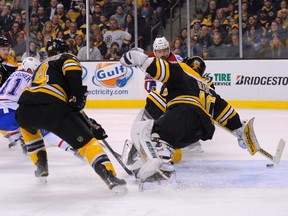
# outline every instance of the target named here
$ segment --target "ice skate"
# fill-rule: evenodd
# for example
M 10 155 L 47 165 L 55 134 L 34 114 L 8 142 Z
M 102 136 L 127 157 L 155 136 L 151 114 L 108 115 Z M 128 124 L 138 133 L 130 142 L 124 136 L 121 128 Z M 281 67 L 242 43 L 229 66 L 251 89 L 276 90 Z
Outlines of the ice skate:
M 112 171 L 106 169 L 104 165 L 98 165 L 96 169 L 95 170 L 98 175 L 102 178 L 102 180 L 106 183 L 110 190 L 114 191 L 117 195 L 120 195 L 125 193 L 128 191 L 126 187 L 126 181 L 122 179 L 120 179 L 113 175 Z
M 37 178 L 43 183 L 47 183 L 47 178 L 49 174 L 48 170 L 47 155 L 46 151 L 39 151 L 37 154 L 38 160 L 36 164 L 37 168 L 34 173 Z
M 205 151 L 203 150 L 200 142 L 201 141 L 196 141 L 198 142 L 193 143 L 186 147 L 189 152 L 202 153 Z

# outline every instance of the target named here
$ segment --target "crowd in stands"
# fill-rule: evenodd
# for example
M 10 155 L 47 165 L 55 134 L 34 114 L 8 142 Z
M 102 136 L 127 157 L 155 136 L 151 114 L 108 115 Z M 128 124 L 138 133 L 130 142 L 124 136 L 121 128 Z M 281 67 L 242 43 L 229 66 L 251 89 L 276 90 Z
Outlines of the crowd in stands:
M 191 41 L 191 45 L 190 50 L 191 56 L 198 55 L 207 59 L 239 58 L 240 54 L 239 49 L 239 36 L 242 37 L 243 57 L 246 58 L 287 58 L 288 54 L 288 11 L 287 0 L 265 0 L 261 1 L 249 0 L 242 0 L 242 22 L 240 26 L 239 23 L 238 0 L 210 0 L 206 9 L 197 8 L 195 12 L 195 15 L 190 25 Z M 178 37 L 173 40 L 171 44 L 171 50 L 185 58 L 188 52 L 187 41 L 187 28 L 182 28 Z M 242 35 L 240 35 L 239 27 L 242 26 Z
M 242 24 L 239 24 L 238 0 L 210 0 L 206 8 L 197 8 L 194 15 L 191 19 L 190 29 L 182 28 L 178 37 L 171 41 L 171 50 L 183 57 L 187 57 L 189 48 L 191 57 L 197 55 L 207 59 L 216 58 L 239 58 L 239 42 L 242 38 L 243 58 L 286 58 L 288 54 L 288 8 L 287 0 L 265 0 L 261 1 L 249 0 L 242 0 Z M 27 16 L 29 20 L 29 55 L 43 60 L 47 57 L 45 47 L 50 38 L 61 38 L 69 44 L 72 53 L 76 55 L 82 60 L 87 60 L 86 46 L 86 37 L 87 33 L 85 0 L 30 0 L 28 14 L 25 9 L 26 0 L 0 0 L 0 33 L 11 41 L 12 49 L 12 54 L 18 62 L 28 55 L 26 48 L 26 33 L 28 29 L 25 25 Z M 135 42 L 134 9 L 133 0 L 89 0 L 90 45 L 90 60 L 108 59 L 113 60 L 119 60 L 123 52 L 131 48 Z M 162 27 L 165 28 L 170 9 L 177 0 L 138 0 L 137 10 L 138 34 L 137 42 L 139 47 L 146 50 L 148 45 L 151 44 L 150 31 L 153 26 L 160 22 Z M 190 47 L 187 47 L 187 31 L 190 31 L 191 38 Z M 242 35 L 240 35 L 238 26 L 242 27 Z
M 21 61 L 28 53 L 26 53 L 26 40 L 28 27 L 25 28 L 26 16 L 29 20 L 29 55 L 43 60 L 47 57 L 45 49 L 47 42 L 52 38 L 61 38 L 69 44 L 72 53 L 76 55 L 82 60 L 87 60 L 86 45 L 86 1 L 80 0 L 32 0 L 28 1 L 24 0 L 0 0 L 0 34 L 10 40 L 12 47 L 12 55 L 17 61 Z M 113 60 L 119 60 L 123 52 L 132 47 L 135 41 L 134 34 L 135 30 L 134 23 L 134 8 L 133 4 L 134 0 L 89 0 L 89 5 L 90 43 L 90 60 L 108 59 Z M 138 46 L 145 49 L 150 42 L 150 29 L 156 24 L 160 22 L 162 27 L 166 28 L 166 21 L 167 13 L 176 0 L 138 0 L 137 10 L 138 16 Z M 29 2 L 28 16 L 26 15 L 25 2 Z

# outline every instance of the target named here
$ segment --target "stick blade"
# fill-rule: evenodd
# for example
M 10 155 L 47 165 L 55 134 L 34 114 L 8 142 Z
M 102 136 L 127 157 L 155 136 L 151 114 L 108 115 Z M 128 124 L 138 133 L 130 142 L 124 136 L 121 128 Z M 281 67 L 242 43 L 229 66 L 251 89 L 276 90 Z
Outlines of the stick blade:
M 286 144 L 284 140 L 281 138 L 278 144 L 275 155 L 274 160 L 275 164 L 279 164 L 280 162 L 281 157 L 284 149 L 285 148 L 285 144 Z

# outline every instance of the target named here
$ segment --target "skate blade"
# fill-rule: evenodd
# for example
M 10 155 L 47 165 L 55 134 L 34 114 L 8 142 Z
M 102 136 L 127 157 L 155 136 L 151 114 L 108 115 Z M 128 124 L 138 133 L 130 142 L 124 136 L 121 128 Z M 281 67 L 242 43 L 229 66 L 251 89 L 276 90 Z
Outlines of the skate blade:
M 126 194 L 128 191 L 127 187 L 125 186 L 127 185 L 119 185 L 114 187 L 113 186 L 112 191 L 116 194 L 114 195 L 120 196 Z
M 42 176 L 44 177 L 37 177 L 37 179 L 38 179 L 40 183 L 45 184 L 47 184 L 47 176 Z
M 179 187 L 176 176 L 174 176 L 166 180 L 160 180 L 152 182 L 140 182 L 138 186 L 138 189 L 141 191 L 156 191 L 158 192 L 163 191 L 174 190 L 178 188 Z
M 9 143 L 8 146 L 9 149 L 13 151 L 16 151 L 16 143 Z

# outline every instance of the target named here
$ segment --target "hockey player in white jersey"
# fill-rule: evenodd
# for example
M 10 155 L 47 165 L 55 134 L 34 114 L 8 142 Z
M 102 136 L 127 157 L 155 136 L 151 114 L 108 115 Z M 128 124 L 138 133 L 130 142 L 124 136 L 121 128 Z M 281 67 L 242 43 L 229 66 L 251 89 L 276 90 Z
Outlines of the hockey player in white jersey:
M 0 130 L 6 131 L 10 134 L 9 141 L 10 141 L 9 148 L 14 149 L 18 145 L 22 147 L 24 153 L 26 153 L 25 145 L 21 137 L 20 129 L 18 124 L 15 119 L 15 111 L 18 107 L 17 103 L 19 98 L 22 93 L 22 90 L 30 84 L 31 78 L 33 73 L 35 69 L 39 66 L 40 60 L 30 57 L 24 59 L 21 66 L 18 70 L 11 74 L 5 82 L 0 89 Z

